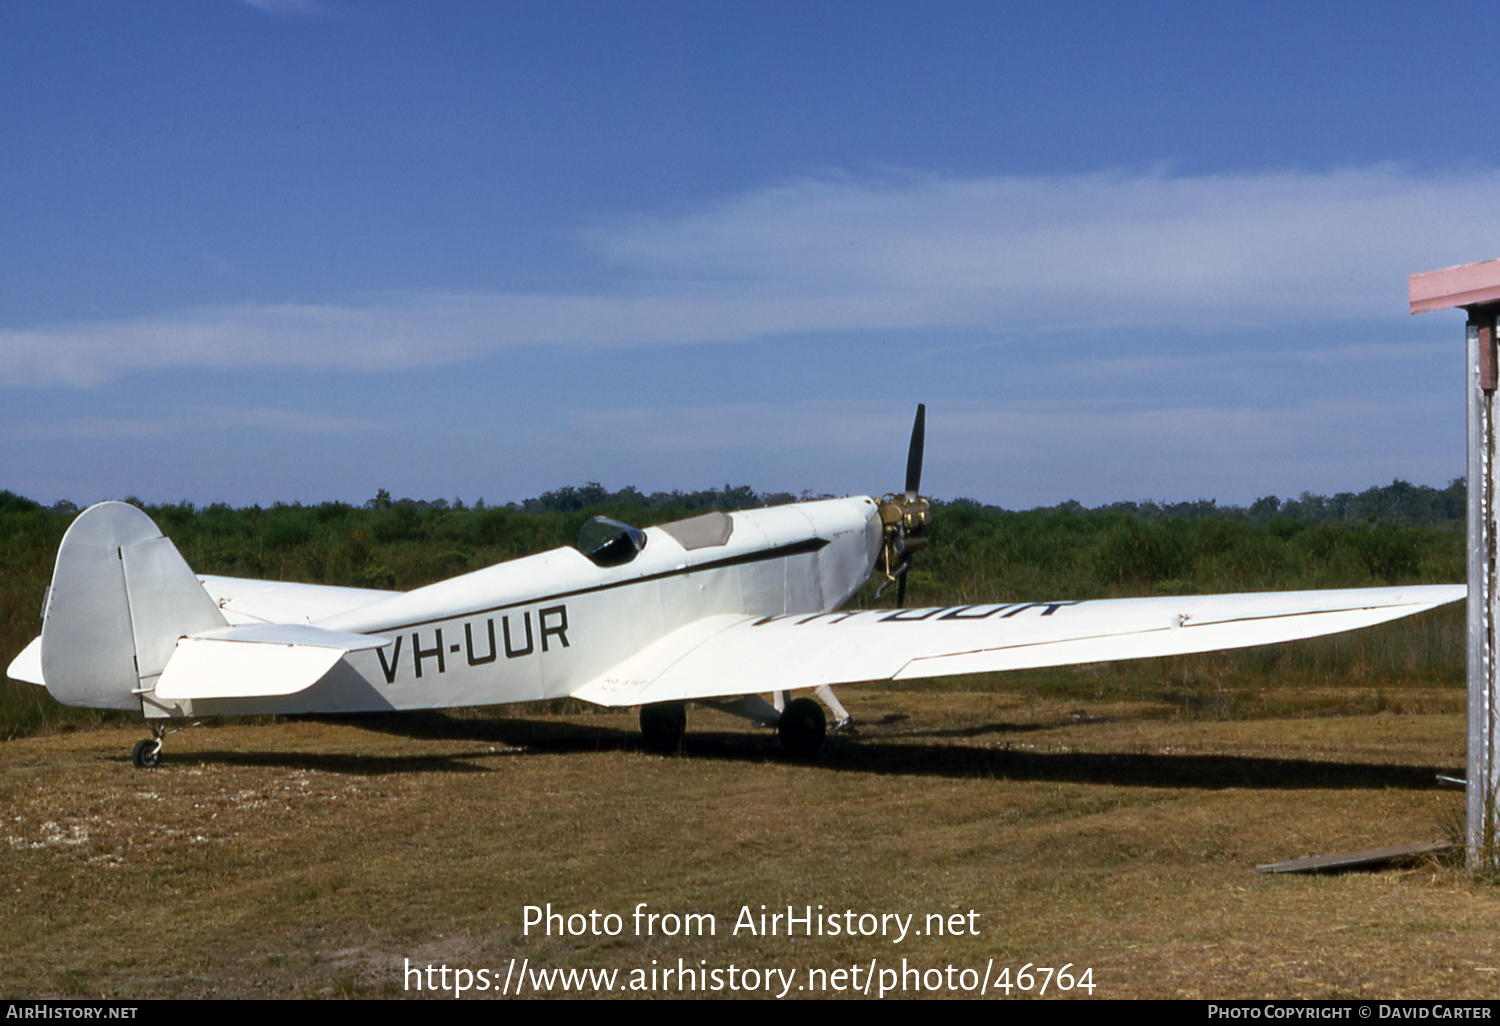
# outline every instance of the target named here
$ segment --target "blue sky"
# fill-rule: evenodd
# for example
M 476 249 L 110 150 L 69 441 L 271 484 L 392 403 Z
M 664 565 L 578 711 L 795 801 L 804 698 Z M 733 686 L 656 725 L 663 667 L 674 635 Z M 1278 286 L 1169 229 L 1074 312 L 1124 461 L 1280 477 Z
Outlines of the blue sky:
M 1021 508 L 1064 501 L 1251 499 L 1360 489 L 1399 478 L 1440 486 L 1464 472 L 1462 314 L 1407 314 L 1408 274 L 1500 256 L 1500 140 L 1494 112 L 1497 73 L 1464 42 L 1493 36 L 1500 14 L 1491 4 L 393 3 L 340 0 L 191 0 L 122 4 L 10 1 L 0 16 L 0 486 L 45 502 L 123 497 L 241 504 L 400 496 L 507 502 L 589 480 L 647 491 L 747 484 L 761 491 L 876 493 L 899 488 L 912 410 L 929 404 L 925 491 Z

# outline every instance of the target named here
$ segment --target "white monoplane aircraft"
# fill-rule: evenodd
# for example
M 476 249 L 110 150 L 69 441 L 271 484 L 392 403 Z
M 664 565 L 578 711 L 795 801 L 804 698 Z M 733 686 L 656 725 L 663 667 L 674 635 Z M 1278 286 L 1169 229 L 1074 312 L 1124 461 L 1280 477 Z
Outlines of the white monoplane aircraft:
M 813 698 L 781 701 L 791 689 L 812 689 L 842 715 L 829 685 L 976 673 L 1190 653 L 1284 642 L 1374 625 L 1464 598 L 1462 585 L 983 605 L 961 607 L 837 612 L 876 569 L 903 586 L 911 554 L 926 544 L 929 506 L 919 495 L 924 410 L 919 406 L 903 493 L 879 500 L 861 496 L 732 513 L 712 513 L 644 530 L 596 517 L 578 544 L 493 566 L 407 593 L 197 576 L 149 518 L 134 506 L 106 501 L 79 514 L 61 542 L 39 636 L 9 666 L 10 677 L 44 686 L 62 704 L 142 712 L 154 733 L 133 750 L 136 766 L 156 766 L 169 720 L 234 714 L 371 712 L 508 703 L 569 696 L 604 706 L 639 706 L 641 727 L 654 747 L 677 747 L 688 701 L 708 704 L 775 726 L 788 752 L 810 755 L 823 743 L 827 717 Z

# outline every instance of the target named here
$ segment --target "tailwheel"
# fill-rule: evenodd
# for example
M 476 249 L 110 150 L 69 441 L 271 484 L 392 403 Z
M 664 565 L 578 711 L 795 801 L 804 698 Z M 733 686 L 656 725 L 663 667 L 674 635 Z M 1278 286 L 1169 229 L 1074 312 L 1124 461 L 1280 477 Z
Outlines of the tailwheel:
M 162 737 L 157 737 L 142 740 L 135 745 L 132 751 L 132 761 L 135 767 L 139 768 L 148 769 L 157 767 L 160 763 L 162 747 Z
M 677 753 L 681 747 L 686 725 L 686 704 L 681 702 L 641 705 L 639 717 L 644 747 L 651 751 L 666 754 Z
M 811 698 L 798 698 L 787 704 L 778 722 L 777 729 L 780 742 L 787 754 L 799 758 L 812 758 L 819 752 L 827 732 L 826 717 L 820 704 Z

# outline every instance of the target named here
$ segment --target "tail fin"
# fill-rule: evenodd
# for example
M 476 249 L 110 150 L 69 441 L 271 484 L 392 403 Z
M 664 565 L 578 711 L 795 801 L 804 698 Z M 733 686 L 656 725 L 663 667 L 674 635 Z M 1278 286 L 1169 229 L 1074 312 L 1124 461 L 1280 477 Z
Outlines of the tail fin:
M 152 689 L 182 635 L 226 626 L 223 615 L 173 545 L 141 510 L 121 502 L 104 502 L 89 508 L 76 518 L 61 542 L 46 607 L 41 638 L 41 663 L 45 685 L 54 698 L 67 705 L 140 711 L 140 691 Z

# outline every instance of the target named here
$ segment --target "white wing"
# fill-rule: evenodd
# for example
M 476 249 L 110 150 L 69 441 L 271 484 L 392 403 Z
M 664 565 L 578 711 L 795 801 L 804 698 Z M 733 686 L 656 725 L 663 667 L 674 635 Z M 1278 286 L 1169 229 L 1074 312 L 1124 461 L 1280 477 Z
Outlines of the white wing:
M 1183 654 L 1285 642 L 1375 625 L 1465 598 L 1464 585 L 1081 601 L 799 615 L 761 619 L 727 615 L 707 618 L 671 633 L 574 692 L 574 696 L 597 704 L 618 706 L 710 698 L 865 681 L 910 679 Z

